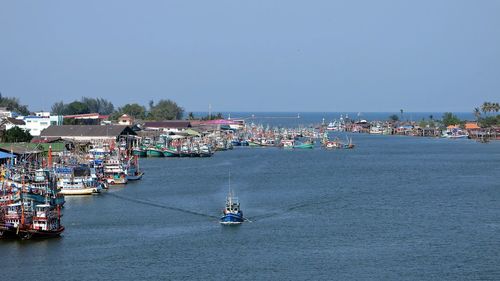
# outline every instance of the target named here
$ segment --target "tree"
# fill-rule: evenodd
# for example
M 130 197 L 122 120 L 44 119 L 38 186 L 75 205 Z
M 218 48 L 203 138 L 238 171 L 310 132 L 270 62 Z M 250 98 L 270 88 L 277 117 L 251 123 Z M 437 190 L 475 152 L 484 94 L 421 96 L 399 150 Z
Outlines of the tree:
M 220 113 L 214 114 L 216 115 L 212 114 L 208 115 L 204 117 L 202 117 L 202 120 L 215 120 L 224 119 L 223 114 L 219 112 Z
M 131 103 L 133 104 L 127 104 L 122 107 L 120 107 L 114 112 L 110 118 L 114 120 L 117 120 L 121 115 L 126 114 L 134 118 L 135 119 L 145 119 L 146 114 L 144 113 L 146 112 L 145 107 L 140 105 L 136 103 Z
M 33 137 L 31 135 L 28 130 L 24 130 L 16 126 L 6 131 L 4 136 L 5 142 L 30 142 Z
M 113 113 L 114 109 L 114 105 L 109 101 L 103 98 L 96 98 L 82 97 L 81 102 L 87 105 L 88 108 L 91 113 L 98 113 L 103 115 L 107 115 Z
M 428 126 L 430 124 L 423 119 L 419 122 L 419 127 L 424 128 Z
M 91 113 L 89 109 L 87 104 L 77 101 L 73 101 L 75 102 L 70 103 L 66 106 L 64 111 L 64 115 L 71 115 L 84 114 Z
M 476 120 L 479 120 L 481 116 L 481 112 L 479 108 L 477 106 L 475 109 L 474 107 L 474 113 L 473 111 L 475 118 L 476 116 Z
M 391 115 L 390 114 L 389 119 L 394 122 L 395 122 L 399 121 L 399 117 L 395 114 Z
M 180 107 L 174 102 L 168 99 L 166 100 L 161 100 L 155 105 L 153 101 L 150 102 L 150 109 L 148 115 L 148 119 L 159 120 L 165 120 L 182 119 L 184 112 L 184 108 Z
M 189 112 L 188 116 L 188 120 L 194 120 L 195 118 L 194 114 L 192 113 L 194 112 Z
M 0 107 L 6 107 L 8 111 L 9 110 L 14 111 L 22 115 L 29 115 L 29 111 L 26 105 L 21 105 L 19 99 L 17 98 L 3 97 L 1 93 L 0 94 Z
M 52 105 L 51 110 L 52 114 L 57 115 L 63 115 L 65 114 L 66 106 L 63 102 L 64 101 L 59 101 L 61 102 L 57 102 Z
M 450 112 L 445 112 L 443 115 L 442 119 L 443 125 L 448 126 L 453 125 L 457 125 L 461 123 L 461 120 L 455 115 Z
M 485 102 L 479 107 L 474 108 L 474 114 L 476 118 L 476 119 L 481 126 L 482 127 L 488 127 L 500 124 L 500 115 L 492 116 L 487 114 L 491 112 L 496 112 L 500 111 L 500 104 L 497 102 Z M 481 110 L 484 114 L 484 116 L 481 116 Z

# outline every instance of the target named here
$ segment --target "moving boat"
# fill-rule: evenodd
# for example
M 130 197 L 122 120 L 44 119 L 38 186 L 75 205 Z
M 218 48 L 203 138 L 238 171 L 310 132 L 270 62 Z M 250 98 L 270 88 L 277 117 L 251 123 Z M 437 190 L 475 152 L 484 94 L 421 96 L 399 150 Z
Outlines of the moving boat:
M 243 213 L 240 208 L 240 205 L 237 197 L 234 197 L 231 190 L 226 198 L 226 205 L 221 218 L 220 219 L 220 223 L 224 225 L 235 225 L 240 224 L 244 222 Z

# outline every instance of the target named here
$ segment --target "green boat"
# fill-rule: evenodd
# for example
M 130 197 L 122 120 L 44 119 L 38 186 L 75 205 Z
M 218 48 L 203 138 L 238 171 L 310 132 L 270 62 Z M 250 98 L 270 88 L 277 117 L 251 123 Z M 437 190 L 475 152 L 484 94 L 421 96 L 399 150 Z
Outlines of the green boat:
M 178 157 L 180 156 L 178 152 L 177 152 L 175 148 L 168 148 L 163 151 L 164 156 L 167 157 Z
M 312 149 L 314 146 L 314 144 L 310 143 L 301 143 L 294 145 L 293 148 L 302 149 Z
M 248 141 L 248 145 L 251 147 L 260 147 L 261 145 L 261 144 L 254 141 Z
M 132 154 L 135 156 L 143 157 L 147 157 L 147 151 L 145 149 L 141 148 L 134 148 Z
M 147 149 L 147 156 L 150 157 L 164 157 L 164 154 L 162 150 L 157 148 L 155 148 L 151 147 Z

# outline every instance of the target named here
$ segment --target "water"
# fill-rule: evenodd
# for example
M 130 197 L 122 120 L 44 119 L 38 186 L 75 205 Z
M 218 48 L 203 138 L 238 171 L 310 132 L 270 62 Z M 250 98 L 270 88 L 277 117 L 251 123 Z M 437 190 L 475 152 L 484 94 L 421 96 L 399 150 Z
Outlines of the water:
M 484 144 L 463 140 L 361 135 L 352 135 L 357 147 L 353 150 L 326 151 L 321 149 L 291 151 L 269 148 L 236 148 L 232 151 L 216 153 L 211 159 L 143 159 L 141 164 L 146 173 L 143 181 L 112 189 L 98 196 L 68 197 L 63 219 L 67 231 L 60 239 L 33 241 L 0 241 L 0 270 L 4 280 L 240 280 L 500 280 L 500 142 Z M 231 171 L 231 185 L 240 199 L 243 212 L 252 222 L 236 227 L 223 227 L 216 221 L 223 207 L 228 187 L 228 172 Z

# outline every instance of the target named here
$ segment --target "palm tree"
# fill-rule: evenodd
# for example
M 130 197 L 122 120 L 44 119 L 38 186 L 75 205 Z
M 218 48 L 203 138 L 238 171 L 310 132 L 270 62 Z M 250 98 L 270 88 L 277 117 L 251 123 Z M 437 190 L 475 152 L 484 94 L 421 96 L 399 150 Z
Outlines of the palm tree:
M 479 108 L 477 107 L 475 108 L 474 109 L 474 116 L 475 116 L 477 121 L 479 121 L 480 115 L 481 117 L 481 112 Z
M 484 102 L 482 106 L 481 105 L 481 109 L 487 116 L 487 112 L 488 114 L 492 109 L 492 103 L 488 102 Z

